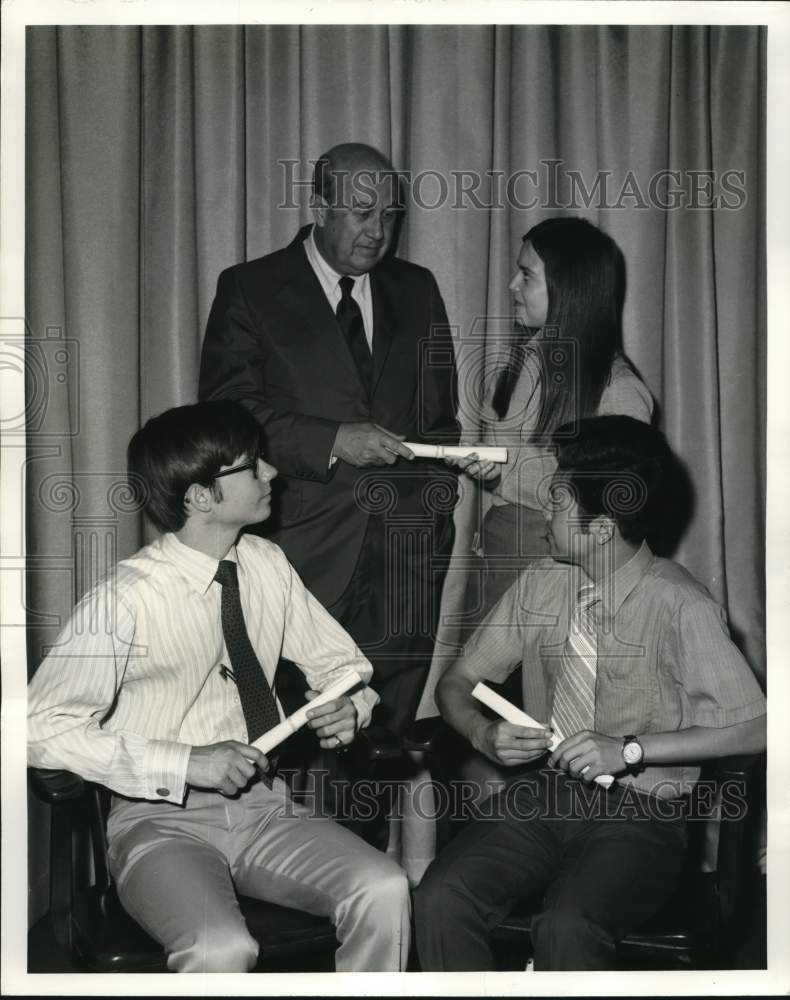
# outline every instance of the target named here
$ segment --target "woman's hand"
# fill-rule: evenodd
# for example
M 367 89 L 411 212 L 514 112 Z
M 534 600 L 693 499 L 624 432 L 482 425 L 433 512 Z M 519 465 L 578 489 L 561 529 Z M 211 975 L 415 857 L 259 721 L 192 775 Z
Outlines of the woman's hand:
M 445 463 L 458 468 L 472 478 L 483 481 L 488 481 L 492 480 L 500 475 L 500 468 L 498 464 L 490 461 L 481 461 L 475 452 L 464 458 L 444 458 Z

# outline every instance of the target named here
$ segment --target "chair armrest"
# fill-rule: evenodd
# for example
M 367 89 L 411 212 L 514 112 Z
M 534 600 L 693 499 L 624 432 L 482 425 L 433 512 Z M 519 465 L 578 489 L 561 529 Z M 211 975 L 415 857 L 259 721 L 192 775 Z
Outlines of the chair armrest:
M 435 748 L 436 743 L 442 736 L 448 732 L 449 728 L 440 715 L 415 721 L 406 733 L 403 741 L 404 749 L 411 751 L 432 752 Z
M 402 745 L 400 740 L 394 732 L 380 725 L 372 724 L 358 732 L 353 745 L 356 753 L 360 756 L 370 761 L 391 760 L 399 758 L 402 753 Z
M 757 770 L 763 760 L 764 754 L 752 754 L 748 755 L 735 755 L 712 759 L 703 765 L 706 775 L 719 781 L 731 778 L 743 778 L 748 780 Z
M 88 794 L 88 787 L 82 778 L 70 771 L 28 767 L 29 784 L 37 798 L 50 806 L 50 908 L 48 919 L 56 942 L 70 953 L 73 946 L 73 914 L 75 886 L 85 879 L 90 861 L 89 852 L 78 849 L 77 845 L 90 828 L 91 798 Z M 94 860 L 93 871 L 97 870 Z
M 716 847 L 716 904 L 718 911 L 718 935 L 721 943 L 729 940 L 728 935 L 737 934 L 737 918 L 742 909 L 745 887 L 748 882 L 748 871 L 756 862 L 756 831 L 755 822 L 761 809 L 762 798 L 759 782 L 765 758 L 764 754 L 731 756 L 706 762 L 704 775 L 717 783 L 721 800 L 717 830 L 718 840 Z
M 38 798 L 47 803 L 54 805 L 67 801 L 74 801 L 83 797 L 86 793 L 86 785 L 83 779 L 74 773 L 63 770 L 54 770 L 31 767 L 28 771 L 33 789 Z

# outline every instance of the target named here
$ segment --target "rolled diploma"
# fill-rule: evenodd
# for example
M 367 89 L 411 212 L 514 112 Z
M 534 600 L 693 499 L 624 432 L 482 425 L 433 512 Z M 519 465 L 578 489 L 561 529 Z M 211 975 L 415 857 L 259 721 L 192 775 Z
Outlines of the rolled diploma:
M 478 683 L 472 691 L 472 696 L 489 707 L 508 722 L 518 725 L 532 728 L 547 729 L 543 725 L 535 720 L 518 708 L 482 683 Z M 593 780 L 598 784 L 606 788 L 611 787 L 615 778 L 611 775 L 599 775 Z M 554 750 L 560 741 L 554 736 L 549 747 L 550 751 Z
M 251 745 L 266 754 L 307 723 L 307 712 L 311 709 L 333 700 L 362 682 L 361 676 L 355 671 L 351 671 L 319 694 L 311 701 L 307 703 L 280 723 L 263 734 L 256 740 Z
M 505 464 L 508 459 L 508 451 L 506 447 L 483 446 L 454 446 L 434 445 L 404 441 L 403 445 L 411 450 L 416 457 L 440 459 L 447 458 L 467 458 L 475 453 L 481 461 L 488 461 L 498 464 Z

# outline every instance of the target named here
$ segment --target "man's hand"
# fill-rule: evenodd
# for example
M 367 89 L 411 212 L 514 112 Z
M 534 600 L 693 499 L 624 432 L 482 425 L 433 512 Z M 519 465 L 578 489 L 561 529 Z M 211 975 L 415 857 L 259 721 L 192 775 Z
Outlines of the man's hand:
M 405 439 L 404 435 L 398 435 L 370 422 L 344 423 L 339 425 L 333 448 L 333 455 L 356 467 L 391 465 L 399 456 L 410 460 L 414 458 L 413 453 L 401 443 Z
M 526 727 L 503 721 L 492 721 L 487 724 L 473 743 L 476 748 L 495 763 L 509 767 L 513 767 L 536 759 L 545 753 L 550 743 L 550 733 L 544 729 Z
M 558 744 L 548 762 L 550 766 L 556 767 L 575 777 L 582 777 L 585 782 L 592 782 L 598 775 L 615 775 L 624 771 L 626 767 L 622 754 L 622 739 L 608 736 L 589 731 L 581 731 Z
M 467 457 L 445 457 L 444 462 L 448 465 L 459 468 L 472 478 L 483 481 L 493 480 L 501 474 L 501 468 L 498 463 L 487 461 L 481 461 L 475 452 Z
M 355 739 L 357 724 L 357 710 L 354 704 L 346 694 L 332 701 L 327 702 L 307 712 L 308 726 L 318 735 L 320 746 L 325 749 L 338 749 L 342 746 L 347 746 Z M 305 696 L 309 700 L 315 698 L 319 692 L 308 689 Z
M 268 769 L 268 761 L 265 755 L 256 748 L 237 741 L 230 740 L 206 746 L 192 747 L 187 767 L 186 782 L 194 787 L 215 789 L 225 795 L 231 796 L 246 786 L 257 770 L 264 772 Z

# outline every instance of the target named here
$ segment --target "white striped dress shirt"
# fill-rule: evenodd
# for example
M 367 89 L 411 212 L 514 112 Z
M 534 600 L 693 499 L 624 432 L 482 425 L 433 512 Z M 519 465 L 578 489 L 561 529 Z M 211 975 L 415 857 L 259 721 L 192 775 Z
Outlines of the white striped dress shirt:
M 183 802 L 190 747 L 232 739 L 247 743 L 245 722 L 236 686 L 220 669 L 229 663 L 221 627 L 221 586 L 213 580 L 219 561 L 183 544 L 174 534 L 167 534 L 116 566 L 114 572 L 82 599 L 70 621 L 30 682 L 28 693 L 28 761 L 33 766 L 68 769 L 128 797 Z M 373 668 L 346 632 L 308 591 L 280 549 L 269 541 L 245 534 L 225 557 L 237 561 L 241 603 L 250 641 L 271 684 L 280 655 L 296 662 L 313 690 L 322 690 L 353 668 L 368 682 Z M 361 727 L 367 725 L 378 696 L 368 687 L 353 696 Z

